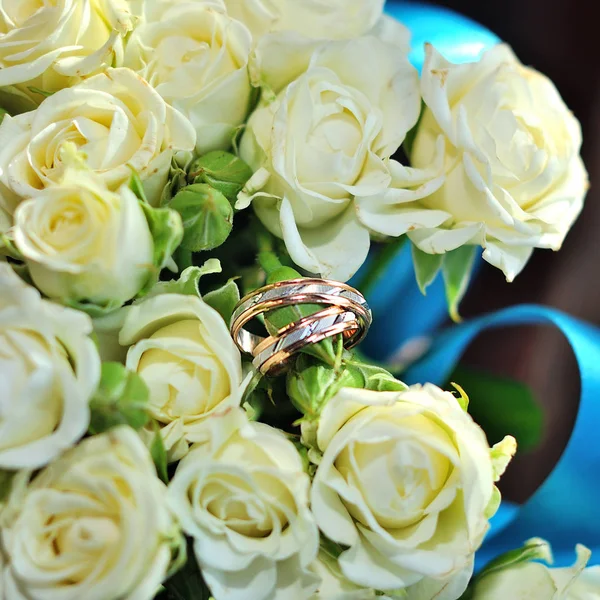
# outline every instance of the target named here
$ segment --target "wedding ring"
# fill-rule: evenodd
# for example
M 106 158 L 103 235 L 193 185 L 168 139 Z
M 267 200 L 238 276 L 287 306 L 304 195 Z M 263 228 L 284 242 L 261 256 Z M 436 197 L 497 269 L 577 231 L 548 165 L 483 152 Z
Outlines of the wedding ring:
M 233 313 L 230 329 L 232 337 L 240 350 L 253 356 L 255 366 L 265 373 L 271 372 L 285 363 L 294 354 L 306 346 L 336 335 L 343 334 L 345 348 L 351 348 L 361 341 L 366 334 L 372 321 L 372 315 L 364 296 L 347 284 L 321 279 L 306 278 L 283 281 L 268 285 L 249 294 L 240 300 Z M 323 310 L 292 323 L 281 329 L 274 335 L 265 337 L 250 332 L 244 327 L 256 317 L 280 308 L 300 304 L 315 304 L 324 306 Z

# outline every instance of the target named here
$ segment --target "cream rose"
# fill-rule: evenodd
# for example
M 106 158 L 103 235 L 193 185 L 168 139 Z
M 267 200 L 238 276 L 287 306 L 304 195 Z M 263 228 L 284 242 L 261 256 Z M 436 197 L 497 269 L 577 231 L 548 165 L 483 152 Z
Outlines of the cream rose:
M 81 77 L 110 66 L 118 65 L 122 62 L 124 36 L 133 29 L 134 20 L 128 8 L 127 0 L 53 0 L 49 1 L 1 0 L 0 5 L 0 89 L 3 104 L 11 113 L 30 110 L 45 99 L 43 93 L 52 93 L 76 83 Z
M 125 184 L 114 194 L 85 170 L 68 171 L 63 181 L 40 192 L 34 198 L 21 203 L 15 214 L 14 238 L 16 246 L 23 255 L 35 284 L 46 296 L 67 303 L 89 303 L 116 309 L 136 295 L 147 282 L 153 267 L 153 241 L 145 215 L 135 194 Z
M 240 156 L 256 170 L 269 176 L 265 188 L 254 198 L 254 207 L 260 219 L 271 232 L 283 239 L 294 262 L 308 271 L 343 281 L 349 279 L 365 260 L 370 244 L 369 232 L 376 224 L 362 222 L 363 210 L 379 211 L 400 210 L 398 204 L 419 198 L 441 184 L 428 171 L 416 172 L 389 160 L 417 120 L 420 108 L 417 74 L 405 55 L 394 46 L 372 36 L 345 42 L 333 42 L 320 45 L 305 65 L 300 54 L 285 67 L 286 62 L 280 59 L 276 70 L 271 63 L 267 75 L 272 85 L 298 78 L 278 92 L 277 100 L 256 110 L 250 118 L 240 146 Z M 407 187 L 378 205 L 377 201 L 385 197 L 392 180 Z M 279 56 L 273 49 L 268 55 Z
M 168 488 L 171 508 L 179 517 L 184 531 L 194 539 L 194 550 L 204 578 L 216 600 L 282 600 L 286 598 L 309 598 L 317 580 L 308 568 L 316 556 L 319 544 L 319 534 L 308 506 L 309 476 L 304 472 L 301 457 L 292 443 L 280 432 L 265 424 L 248 421 L 242 409 L 237 408 L 216 414 L 205 422 L 204 441 L 196 446 L 181 462 Z
M 446 212 L 447 219 L 439 226 L 417 229 L 408 235 L 423 252 L 441 254 L 467 244 L 477 244 L 484 247 L 483 259 L 502 270 L 510 282 L 521 270 L 535 248 L 559 249 L 567 233 L 581 210 L 588 185 L 588 177 L 580 156 L 581 132 L 579 123 L 566 106 L 551 81 L 537 71 L 523 66 L 506 45 L 499 45 L 485 53 L 479 62 L 461 65 L 449 64 L 432 46 L 428 47 L 422 78 L 422 93 L 427 106 L 418 129 L 411 155 L 412 166 L 422 167 L 431 163 L 438 137 L 442 135 L 446 146 L 445 169 L 447 179 L 444 186 L 418 204 L 418 208 Z
M 224 0 L 229 14 L 247 25 L 256 39 L 269 32 L 284 31 L 294 31 L 311 38 L 333 39 L 348 39 L 357 37 L 370 30 L 382 16 L 384 0 Z
M 144 188 L 151 204 L 157 204 L 168 177 L 174 152 L 178 150 L 192 150 L 195 144 L 195 133 L 192 126 L 186 118 L 167 104 L 146 81 L 129 69 L 119 68 L 97 75 L 72 88 L 60 91 L 48 98 L 34 111 L 14 117 L 5 117 L 0 127 L 0 205 L 12 213 L 20 201 L 33 196 L 44 188 L 61 180 L 66 169 L 62 157 L 65 144 L 74 144 L 86 158 L 87 166 L 102 178 L 109 188 L 115 190 L 130 179 L 133 170 L 137 171 L 144 184 Z
M 233 19 L 214 1 L 185 1 L 145 0 L 143 20 L 129 39 L 125 57 L 125 65 L 133 69 L 145 78 L 165 100 L 189 118 L 197 133 L 196 149 L 200 154 L 219 149 L 226 150 L 231 146 L 235 130 L 246 120 L 249 109 L 251 88 L 247 66 L 252 42 L 250 33 L 242 23 Z
M 129 309 L 119 336 L 120 345 L 130 346 L 125 365 L 144 379 L 150 391 L 149 410 L 152 416 L 165 426 L 162 431 L 169 450 L 173 450 L 171 460 L 177 460 L 187 449 L 187 443 L 197 442 L 201 434 L 203 421 L 211 414 L 240 404 L 243 391 L 241 357 L 232 340 L 225 322 L 217 312 L 198 297 L 173 294 L 164 294 L 149 299 Z
M 484 574 L 477 579 L 471 597 L 475 600 L 504 600 L 508 599 L 529 600 L 600 600 L 600 566 L 585 568 L 591 554 L 589 550 L 582 546 L 577 546 L 577 562 L 570 568 L 550 568 L 539 562 L 523 562 L 510 567 L 493 570 L 488 574 Z M 548 557 L 550 563 L 552 559 L 549 551 Z
M 439 599 L 455 600 L 465 590 L 472 569 L 473 555 L 480 545 L 488 528 L 488 518 L 497 506 L 498 497 L 494 482 L 507 463 L 506 455 L 514 452 L 514 440 L 508 438 L 496 453 L 504 458 L 494 464 L 485 436 L 453 395 L 432 385 L 414 386 L 403 392 L 373 392 L 357 389 L 343 389 L 325 406 L 315 432 L 304 426 L 305 441 L 323 453 L 312 486 L 311 503 L 317 524 L 328 538 L 347 547 L 339 558 L 339 565 L 345 577 L 358 585 L 381 590 L 407 589 L 408 598 L 425 598 L 424 589 L 436 590 Z
M 151 600 L 157 593 L 171 561 L 172 548 L 180 541 L 180 532 L 168 507 L 166 486 L 158 479 L 150 454 L 135 432 L 127 427 L 120 427 L 103 434 L 87 439 L 44 470 L 15 497 L 2 514 L 2 541 L 8 565 L 5 581 L 7 598 L 13 600 Z
M 97 387 L 100 377 L 100 360 L 94 344 L 88 336 L 92 330 L 91 319 L 82 313 L 42 300 L 38 291 L 27 285 L 15 274 L 7 263 L 0 263 L 0 387 L 0 469 L 38 468 L 48 463 L 83 436 L 87 429 L 90 417 L 88 402 Z

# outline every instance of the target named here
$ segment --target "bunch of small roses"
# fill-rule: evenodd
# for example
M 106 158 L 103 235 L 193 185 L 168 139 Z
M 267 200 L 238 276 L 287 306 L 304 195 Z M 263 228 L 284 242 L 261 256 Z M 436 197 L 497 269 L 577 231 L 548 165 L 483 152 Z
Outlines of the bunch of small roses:
M 510 435 L 492 447 L 468 413 L 468 398 L 460 388 L 450 393 L 430 384 L 408 387 L 394 375 L 345 350 L 337 338 L 304 349 L 281 377 L 261 377 L 240 354 L 227 327 L 241 295 L 269 283 L 314 274 L 346 282 L 365 261 L 371 243 L 405 239 L 412 247 L 416 278 L 424 290 L 441 270 L 447 285 L 450 312 L 456 314 L 478 249 L 512 281 L 537 247 L 558 249 L 580 211 L 587 187 L 579 126 L 548 78 L 520 64 L 507 46 L 494 47 L 475 63 L 454 66 L 429 47 L 421 78 L 409 62 L 409 34 L 401 24 L 383 15 L 383 0 L 0 0 L 0 348 L 0 600 L 313 600 L 505 598 L 543 587 L 549 598 L 588 598 L 600 588 L 598 572 L 584 569 L 590 553 L 581 546 L 573 569 L 550 569 L 532 559 L 551 559 L 547 543 L 535 539 L 472 577 L 474 558 L 501 500 L 496 484 L 517 448 Z M 304 314 L 297 306 L 267 314 L 264 325 L 270 332 Z

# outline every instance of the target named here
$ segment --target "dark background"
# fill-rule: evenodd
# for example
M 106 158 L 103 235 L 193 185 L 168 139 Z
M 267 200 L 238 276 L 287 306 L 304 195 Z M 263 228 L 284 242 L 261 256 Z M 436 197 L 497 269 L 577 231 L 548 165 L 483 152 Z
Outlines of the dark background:
M 501 272 L 486 265 L 481 274 L 472 285 L 461 310 L 466 318 L 519 303 L 535 303 L 549 305 L 596 324 L 600 324 L 600 286 L 597 279 L 600 244 L 600 207 L 596 198 L 600 192 L 600 178 L 597 174 L 600 163 L 600 61 L 598 19 L 600 8 L 595 0 L 441 0 L 433 3 L 452 9 L 481 23 L 511 45 L 523 63 L 532 66 L 549 76 L 556 84 L 567 104 L 582 123 L 584 142 L 582 153 L 589 172 L 592 186 L 583 212 L 559 253 L 537 250 L 522 274 L 511 284 L 506 283 Z M 468 364 L 513 377 L 527 383 L 533 390 L 545 413 L 544 441 L 536 451 L 517 458 L 503 480 L 504 492 L 513 499 L 522 501 L 531 495 L 549 473 L 559 458 L 569 438 L 577 412 L 580 391 L 577 367 L 568 343 L 558 331 L 542 327 L 520 327 L 482 335 L 471 347 L 466 358 Z

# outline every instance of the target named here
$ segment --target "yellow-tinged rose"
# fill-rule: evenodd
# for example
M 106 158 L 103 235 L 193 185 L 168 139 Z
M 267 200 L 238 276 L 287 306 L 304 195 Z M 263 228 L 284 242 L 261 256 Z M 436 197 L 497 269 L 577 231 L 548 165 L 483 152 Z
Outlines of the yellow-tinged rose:
M 181 462 L 169 487 L 169 498 L 172 509 L 179 517 L 184 531 L 194 539 L 195 554 L 204 577 L 215 600 L 275 600 L 308 598 L 316 586 L 317 577 L 308 569 L 318 552 L 319 534 L 308 505 L 309 477 L 304 471 L 302 459 L 292 442 L 282 433 L 265 424 L 249 421 L 242 409 L 234 408 L 214 415 L 204 422 L 203 442 L 195 446 Z
M 229 14 L 247 25 L 256 39 L 269 32 L 288 31 L 296 32 L 311 38 L 336 39 L 348 39 L 357 37 L 372 29 L 382 16 L 384 0 L 224 0 Z
M 310 52 L 295 52 L 293 57 L 287 55 L 285 40 L 271 39 L 268 49 L 259 48 L 265 55 L 258 77 L 278 94 L 274 101 L 258 108 L 251 116 L 240 146 L 240 156 L 267 182 L 253 201 L 254 209 L 265 226 L 275 235 L 283 239 L 294 262 L 308 271 L 339 280 L 348 280 L 362 264 L 369 250 L 371 230 L 378 231 L 381 226 L 368 215 L 381 213 L 384 226 L 388 221 L 387 213 L 402 210 L 403 204 L 427 194 L 441 185 L 436 164 L 418 172 L 389 159 L 418 120 L 420 106 L 417 71 L 410 65 L 406 53 L 372 35 L 349 41 L 332 42 L 306 46 Z M 431 222 L 431 215 L 423 211 L 414 211 L 410 216 L 416 224 L 425 215 L 426 222 Z M 387 194 L 391 182 L 404 188 Z
M 100 359 L 93 341 L 88 337 L 92 330 L 92 323 L 87 315 L 43 300 L 36 289 L 27 285 L 15 274 L 7 263 L 0 264 L 0 469 L 39 468 L 52 460 L 82 437 L 88 428 L 90 416 L 88 403 L 98 384 L 100 377 Z
M 35 285 L 47 296 L 65 302 L 90 302 L 97 305 L 117 308 L 135 296 L 147 282 L 153 267 L 153 241 L 145 215 L 135 194 L 124 184 L 117 193 L 109 191 L 100 179 L 83 170 L 71 170 L 59 184 L 47 188 L 19 205 L 15 214 L 14 239 L 17 247 L 24 257 Z
M 580 544 L 577 548 L 577 562 L 570 568 L 550 568 L 539 562 L 524 562 L 508 567 L 495 570 L 478 578 L 470 597 L 476 600 L 600 600 L 600 566 L 585 568 L 592 552 Z M 552 562 L 552 555 L 548 546 L 548 562 Z
M 403 392 L 374 392 L 357 389 L 343 389 L 326 405 L 316 426 L 304 425 L 304 440 L 322 453 L 312 487 L 311 506 L 319 527 L 328 538 L 346 547 L 338 560 L 343 576 L 356 584 L 380 590 L 405 589 L 410 600 L 432 598 L 455 600 L 466 588 L 472 571 L 474 552 L 478 549 L 489 526 L 488 519 L 497 507 L 497 491 L 494 484 L 506 463 L 503 456 L 516 450 L 512 438 L 496 449 L 496 466 L 484 434 L 451 393 L 429 384 L 425 386 L 414 386 Z
M 187 451 L 188 443 L 196 442 L 201 434 L 203 421 L 212 414 L 240 404 L 243 391 L 241 357 L 221 316 L 198 297 L 174 294 L 164 294 L 149 299 L 129 309 L 119 336 L 120 344 L 129 348 L 125 365 L 144 379 L 150 391 L 149 410 L 152 416 L 164 425 L 162 432 L 171 460 L 177 460 Z
M 251 91 L 248 70 L 248 61 L 252 41 L 250 33 L 242 23 L 230 17 L 220 3 L 213 0 L 176 2 L 161 0 L 145 0 L 141 22 L 128 41 L 124 63 L 145 78 L 165 100 L 189 118 L 197 133 L 196 150 L 201 154 L 214 150 L 227 149 L 231 146 L 235 131 L 245 120 L 249 110 Z
M 14 117 L 6 116 L 0 126 L 0 205 L 12 214 L 22 199 L 33 197 L 41 190 L 60 181 L 63 177 L 68 164 L 63 161 L 65 144 L 74 145 L 85 158 L 85 164 L 100 177 L 111 190 L 116 190 L 131 178 L 133 169 L 140 175 L 149 203 L 156 205 L 166 184 L 174 153 L 179 150 L 193 150 L 195 143 L 195 132 L 189 121 L 180 113 L 167 104 L 145 80 L 129 69 L 119 68 L 92 77 L 72 88 L 62 90 L 46 99 L 36 110 Z
M 119 427 L 104 434 L 89 438 L 46 468 L 22 489 L 17 485 L 10 502 L 1 515 L 2 527 L 1 539 L 7 562 L 5 581 L 7 600 L 151 600 L 156 595 L 169 567 L 173 549 L 180 541 L 180 531 L 168 507 L 166 486 L 158 479 L 150 454 L 133 429 Z
M 483 258 L 503 271 L 509 282 L 521 271 L 535 248 L 559 249 L 565 237 L 581 210 L 588 185 L 588 177 L 580 155 L 581 133 L 579 122 L 568 109 L 552 82 L 542 74 L 521 64 L 507 45 L 498 45 L 485 53 L 478 62 L 459 65 L 449 63 L 432 46 L 428 47 L 421 83 L 423 97 L 427 106 L 419 126 L 411 153 L 412 166 L 423 167 L 432 162 L 440 136 L 445 146 L 445 163 L 446 183 L 436 192 L 412 206 L 416 209 L 426 209 L 446 215 L 446 219 L 433 226 L 423 227 L 408 234 L 411 239 L 424 253 L 441 254 L 467 244 L 481 245 L 484 249 Z
M 30 110 L 43 101 L 45 95 L 76 84 L 82 77 L 111 66 L 120 66 L 123 58 L 123 39 L 133 28 L 134 22 L 126 0 L 49 0 L 42 2 L 38 0 L 0 0 L 0 96 L 3 106 L 12 113 Z

